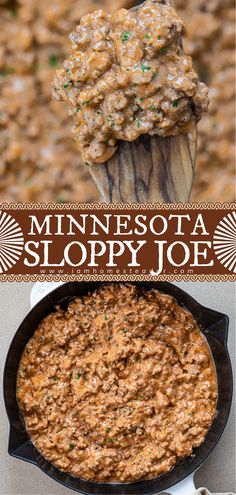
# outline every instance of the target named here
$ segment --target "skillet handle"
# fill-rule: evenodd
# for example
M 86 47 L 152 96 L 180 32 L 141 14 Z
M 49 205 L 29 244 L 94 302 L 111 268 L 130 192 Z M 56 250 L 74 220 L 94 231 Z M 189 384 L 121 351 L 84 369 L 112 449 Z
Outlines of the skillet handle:
M 35 451 L 32 443 L 28 438 L 28 440 L 25 438 L 25 434 L 20 431 L 19 429 L 14 426 L 11 425 L 10 430 L 9 436 L 8 451 L 9 455 L 10 455 L 17 458 L 25 460 L 32 463 L 36 463 L 35 455 Z
M 190 475 L 190 476 L 180 483 L 179 483 L 170 489 L 169 488 L 167 493 L 170 495 L 193 495 L 196 489 L 194 482 L 194 474 Z

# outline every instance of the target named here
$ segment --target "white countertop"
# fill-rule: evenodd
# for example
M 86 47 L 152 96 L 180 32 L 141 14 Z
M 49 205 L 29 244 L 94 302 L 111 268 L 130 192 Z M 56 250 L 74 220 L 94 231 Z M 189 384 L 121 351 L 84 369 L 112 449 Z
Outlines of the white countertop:
M 8 434 L 8 422 L 3 402 L 3 396 L 1 392 L 0 417 L 1 421 L 0 464 L 1 468 L 0 481 L 0 495 L 65 495 L 73 492 L 52 480 L 36 467 L 25 462 L 12 458 L 7 454 Z M 199 470 L 195 477 L 197 487 L 204 486 L 213 492 L 235 491 L 235 407 L 233 406 L 229 420 L 222 438 L 211 456 Z M 33 283 L 0 283 L 0 357 L 1 375 L 10 342 L 18 326 L 29 309 L 29 297 Z M 230 317 L 229 350 L 235 370 L 235 283 L 199 283 L 187 282 L 185 283 L 176 283 L 203 304 L 226 314 Z

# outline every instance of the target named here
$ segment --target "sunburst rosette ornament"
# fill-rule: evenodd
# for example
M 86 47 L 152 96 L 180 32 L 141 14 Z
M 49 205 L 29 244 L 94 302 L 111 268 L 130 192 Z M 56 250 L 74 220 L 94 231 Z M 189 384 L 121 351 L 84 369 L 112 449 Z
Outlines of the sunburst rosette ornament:
M 0 211 L 0 274 L 6 272 L 10 269 L 16 264 L 20 257 L 22 253 L 24 245 L 24 240 L 23 233 L 17 221 L 9 214 L 3 211 Z
M 223 218 L 219 223 L 215 230 L 213 238 L 213 246 L 217 257 L 221 264 L 231 272 L 236 273 L 236 213 L 232 212 Z

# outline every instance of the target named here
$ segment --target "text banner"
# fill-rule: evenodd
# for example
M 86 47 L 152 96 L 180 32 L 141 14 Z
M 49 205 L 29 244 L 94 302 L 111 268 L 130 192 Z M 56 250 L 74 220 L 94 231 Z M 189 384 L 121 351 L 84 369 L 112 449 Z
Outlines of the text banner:
M 0 280 L 98 280 L 235 280 L 236 270 L 236 220 L 235 205 L 229 204 L 151 204 L 143 205 L 116 204 L 62 204 L 1 204 L 0 209 Z

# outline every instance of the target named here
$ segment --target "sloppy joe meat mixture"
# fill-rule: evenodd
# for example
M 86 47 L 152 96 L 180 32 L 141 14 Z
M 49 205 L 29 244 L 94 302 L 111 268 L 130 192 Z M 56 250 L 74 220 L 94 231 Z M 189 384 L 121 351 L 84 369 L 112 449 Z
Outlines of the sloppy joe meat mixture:
M 123 7 L 128 8 L 138 3 L 134 0 L 43 0 L 35 3 L 31 0 L 0 0 L 0 193 L 1 201 L 32 201 L 45 202 L 96 201 L 98 197 L 97 191 L 87 170 L 82 164 L 77 144 L 71 133 L 71 117 L 67 116 L 65 106 L 51 98 L 50 86 L 56 70 L 71 53 L 71 45 L 67 39 L 68 33 L 74 30 L 83 15 L 100 8 L 113 12 Z M 173 5 L 184 20 L 184 35 L 183 40 L 185 52 L 193 57 L 194 65 L 201 79 L 210 89 L 209 95 L 210 103 L 208 111 L 198 125 L 199 138 L 195 179 L 191 199 L 195 201 L 235 201 L 235 151 L 234 142 L 235 114 L 234 109 L 235 85 L 235 0 L 173 0 Z
M 202 444 L 215 416 L 217 395 L 217 384 L 215 370 L 210 350 L 192 315 L 185 309 L 179 306 L 173 297 L 154 290 L 149 291 L 131 284 L 110 284 L 102 286 L 93 293 L 77 298 L 64 311 L 60 306 L 42 321 L 26 346 L 19 366 L 17 382 L 17 396 L 20 408 L 23 414 L 27 430 L 33 442 L 42 455 L 61 470 L 80 478 L 103 482 L 125 482 L 156 477 L 171 470 L 180 459 L 191 455 L 194 449 Z
M 58 71 L 53 86 L 53 94 L 56 99 L 62 99 L 68 104 L 75 123 L 73 130 L 84 160 L 90 163 L 104 163 L 115 153 L 117 140 L 133 141 L 143 134 L 166 136 L 175 135 L 188 132 L 191 124 L 195 124 L 201 118 L 201 113 L 207 109 L 208 103 L 206 86 L 198 81 L 198 77 L 193 68 L 191 58 L 183 53 L 180 39 L 184 24 L 168 0 L 148 0 L 140 6 L 130 10 L 122 9 L 112 15 L 103 10 L 99 10 L 82 18 L 80 24 L 70 36 L 74 53 L 65 61 L 62 69 Z

